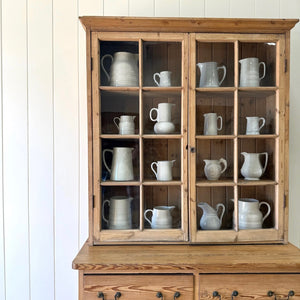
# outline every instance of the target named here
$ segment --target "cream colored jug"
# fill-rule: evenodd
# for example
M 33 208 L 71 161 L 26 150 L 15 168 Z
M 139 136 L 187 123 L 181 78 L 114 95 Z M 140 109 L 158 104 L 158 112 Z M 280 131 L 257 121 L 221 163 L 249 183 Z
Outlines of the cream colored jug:
M 107 224 L 109 229 L 132 229 L 131 201 L 134 199 L 133 198 L 125 196 L 113 196 L 108 200 L 104 200 L 102 206 L 102 215 L 103 219 Z M 109 219 L 106 219 L 105 214 L 104 216 L 105 207 L 106 203 L 109 207 Z
M 138 61 L 138 54 L 134 54 L 129 52 L 116 52 L 113 56 L 109 54 L 104 55 L 101 59 L 101 67 L 109 82 L 110 86 L 139 86 Z M 103 64 L 103 63 L 106 58 L 108 58 L 111 60 L 110 75 L 108 73 Z
M 132 153 L 133 148 L 121 147 L 114 147 L 113 150 L 109 149 L 107 149 L 103 150 L 103 162 L 110 174 L 110 179 L 116 181 L 124 181 L 133 180 L 134 178 L 133 170 Z M 108 152 L 112 153 L 113 158 L 112 160 L 112 164 L 111 168 L 109 168 L 106 162 L 105 155 Z
M 222 173 L 224 173 L 227 168 L 227 161 L 224 159 L 222 158 L 218 160 L 209 160 L 205 159 L 204 162 L 205 162 L 204 173 L 208 180 L 218 180 Z M 222 167 L 223 164 L 223 169 Z
M 134 120 L 136 117 L 137 116 L 121 115 L 123 116 L 113 118 L 113 121 L 118 129 L 119 130 L 119 134 L 124 135 L 129 134 L 127 135 L 133 134 L 135 133 L 135 129 Z M 116 122 L 118 121 L 119 123 Z
M 266 202 L 259 202 L 258 200 L 250 198 L 241 198 L 238 200 L 239 216 L 239 229 L 258 229 L 262 228 L 262 225 L 264 221 L 269 215 L 271 210 L 270 205 Z M 263 216 L 260 210 L 261 205 L 266 205 L 268 209 L 267 213 Z
M 226 76 L 226 67 L 224 66 L 217 67 L 217 62 L 206 62 L 202 63 L 198 63 L 197 66 L 199 67 L 200 71 L 200 81 L 199 86 L 202 87 L 219 87 L 222 83 L 224 80 Z M 223 70 L 223 76 L 221 80 L 219 82 L 219 70 Z
M 264 78 L 266 73 L 266 66 L 264 62 L 259 62 L 258 58 L 254 57 L 249 57 L 251 58 L 246 58 L 239 60 L 240 65 L 241 63 L 240 74 L 240 86 L 243 87 L 256 87 L 260 86 L 260 80 Z M 259 70 L 260 66 L 263 66 L 263 72 L 262 76 L 259 76 Z
M 223 130 L 222 129 L 222 117 L 217 115 L 216 113 L 207 113 L 203 115 L 204 117 L 204 135 L 217 135 L 217 131 Z M 219 119 L 220 123 L 219 128 L 217 124 Z
M 222 219 L 225 211 L 225 206 L 221 203 L 216 204 L 216 209 L 215 209 L 205 202 L 201 202 L 196 205 L 199 207 L 203 210 L 203 214 L 200 220 L 200 228 L 204 230 L 219 230 L 221 227 L 222 223 Z M 220 207 L 222 209 L 221 213 L 218 212 Z M 217 215 L 220 214 L 220 217 Z
M 173 179 L 172 172 L 172 168 L 175 161 L 176 160 L 171 160 L 173 161 L 164 161 L 152 162 L 151 167 L 151 168 L 155 175 L 158 181 L 170 181 Z M 154 166 L 156 166 L 157 171 L 155 171 Z
M 163 122 L 172 122 L 172 108 L 175 107 L 175 104 L 171 103 L 159 103 L 158 106 L 158 108 L 153 108 L 151 109 L 149 114 L 152 121 Z M 152 115 L 155 110 L 156 114 L 156 118 Z
M 145 220 L 150 224 L 152 229 L 165 229 L 172 228 L 172 218 L 171 211 L 176 207 L 174 206 L 157 206 L 152 209 L 149 209 L 145 210 L 144 215 Z M 153 213 L 152 214 L 152 218 L 151 222 L 147 217 L 147 213 L 149 212 Z
M 243 152 L 241 153 L 244 157 L 244 162 L 241 171 L 242 176 L 247 180 L 259 180 L 260 178 L 264 173 L 266 169 L 268 160 L 268 154 L 267 152 L 259 153 L 251 153 Z M 262 165 L 260 161 L 260 156 L 265 156 L 265 163 L 263 168 Z

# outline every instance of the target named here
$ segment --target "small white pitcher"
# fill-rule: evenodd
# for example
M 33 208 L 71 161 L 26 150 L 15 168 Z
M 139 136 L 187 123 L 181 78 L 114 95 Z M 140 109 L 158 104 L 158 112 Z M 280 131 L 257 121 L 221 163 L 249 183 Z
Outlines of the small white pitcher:
M 120 135 L 126 135 L 134 134 L 135 132 L 134 120 L 136 117 L 137 116 L 121 115 L 123 116 L 113 118 L 113 121 L 118 129 Z M 119 124 L 117 122 L 118 120 Z
M 163 122 L 171 122 L 172 120 L 172 107 L 175 107 L 175 104 L 171 103 L 159 103 L 158 106 L 158 108 L 153 108 L 151 109 L 149 114 L 152 121 Z M 155 110 L 157 114 L 156 118 L 153 118 L 152 114 Z
M 160 87 L 170 87 L 171 85 L 171 76 L 172 72 L 170 71 L 163 71 L 159 73 L 156 73 L 153 75 L 153 79 L 156 85 Z M 159 77 L 159 83 L 156 78 L 156 77 Z
M 222 158 L 218 160 L 210 160 L 204 159 L 205 165 L 204 170 L 205 176 L 206 176 L 208 180 L 218 180 L 220 177 L 222 173 L 224 173 L 227 168 L 227 161 L 224 159 Z M 222 167 L 221 165 L 223 165 L 223 169 Z
M 247 122 L 246 131 L 246 135 L 259 135 L 260 133 L 261 128 L 265 125 L 265 118 L 261 117 L 257 117 L 253 116 L 255 117 L 246 117 Z M 259 122 L 261 122 L 261 125 L 259 125 Z
M 241 173 L 245 178 L 245 180 L 259 180 L 260 178 L 264 173 L 266 169 L 268 161 L 268 154 L 267 152 L 259 153 L 251 153 L 243 152 L 240 154 L 244 156 L 244 161 L 243 165 L 241 169 Z M 262 165 L 260 161 L 260 156 L 262 155 L 266 156 L 265 157 L 265 163 L 263 168 Z
M 217 62 L 205 62 L 203 63 L 198 63 L 197 65 L 199 68 L 201 73 L 199 86 L 202 87 L 218 87 L 221 85 L 224 80 L 226 76 L 226 67 L 224 66 L 217 67 Z M 219 82 L 219 70 L 223 70 L 223 76 L 221 80 Z
M 260 86 L 260 80 L 264 78 L 266 73 L 266 66 L 264 62 L 259 62 L 259 59 L 255 57 L 249 57 L 251 58 L 246 58 L 239 60 L 240 65 L 241 63 L 240 76 L 240 87 L 256 87 Z M 262 76 L 259 76 L 259 69 L 262 64 L 263 68 L 263 72 Z
M 164 161 L 152 162 L 151 167 L 151 168 L 155 175 L 158 181 L 170 181 L 173 179 L 172 172 L 172 168 L 175 161 L 176 160 L 171 160 L 173 161 Z M 156 166 L 157 170 L 158 171 L 155 171 L 154 166 Z
M 222 130 L 222 117 L 217 115 L 216 113 L 208 113 L 204 114 L 204 135 L 217 135 L 217 132 L 221 130 Z M 218 124 L 218 119 L 220 121 L 220 125 L 218 128 L 217 122 Z
M 174 206 L 157 206 L 152 209 L 149 209 L 145 210 L 144 215 L 145 220 L 150 224 L 152 229 L 165 229 L 172 228 L 172 218 L 171 211 L 176 207 Z M 149 220 L 146 216 L 148 212 L 152 212 L 152 221 Z

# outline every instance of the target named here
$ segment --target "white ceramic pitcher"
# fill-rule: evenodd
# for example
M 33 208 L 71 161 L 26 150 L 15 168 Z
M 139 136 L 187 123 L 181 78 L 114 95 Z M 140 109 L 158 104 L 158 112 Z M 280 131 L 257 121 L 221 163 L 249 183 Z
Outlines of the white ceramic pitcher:
M 103 150 L 103 162 L 110 174 L 110 179 L 116 181 L 124 181 L 133 180 L 134 178 L 133 169 L 132 154 L 133 148 L 123 147 L 114 147 L 113 150 L 109 149 L 107 149 Z M 113 158 L 112 160 L 112 164 L 111 168 L 109 168 L 106 162 L 105 155 L 108 152 L 112 153 Z
M 132 229 L 131 201 L 134 199 L 132 197 L 122 196 L 113 196 L 108 200 L 104 200 L 102 206 L 102 215 L 103 219 L 107 224 L 109 229 Z M 104 214 L 104 211 L 105 205 L 109 205 L 109 218 L 107 219 Z
M 156 73 L 153 75 L 153 79 L 156 85 L 160 87 L 170 87 L 171 85 L 171 76 L 172 72 L 170 71 L 161 71 L 160 73 Z M 158 82 L 157 78 L 158 76 L 159 80 Z
M 251 117 L 246 117 L 247 122 L 246 127 L 246 135 L 259 135 L 260 133 L 261 128 L 265 125 L 265 118 L 261 117 L 258 117 L 255 116 Z M 261 123 L 261 124 L 258 123 L 262 122 Z
M 158 106 L 158 108 L 153 108 L 151 109 L 149 114 L 150 118 L 152 121 L 163 122 L 172 122 L 172 108 L 176 106 L 175 105 L 174 103 L 159 103 Z M 154 110 L 156 113 L 156 117 L 157 118 L 153 117 L 153 114 Z
M 171 181 L 173 178 L 172 173 L 172 169 L 173 165 L 176 160 L 171 160 L 173 161 L 164 161 L 152 162 L 151 167 L 151 168 L 155 175 L 158 181 Z M 155 171 L 154 166 L 156 166 L 157 171 Z
M 138 54 L 127 52 L 116 52 L 113 56 L 109 54 L 104 55 L 101 59 L 101 67 L 109 82 L 110 86 L 139 86 L 138 65 Z M 106 58 L 108 58 L 111 60 L 110 75 L 108 73 L 103 64 L 103 63 Z
M 243 152 L 241 153 L 244 157 L 244 162 L 241 171 L 242 176 L 247 180 L 259 180 L 260 178 L 264 173 L 266 169 L 268 160 L 268 154 L 267 152 L 259 153 L 251 153 Z M 262 165 L 260 161 L 260 156 L 261 156 L 264 155 L 265 157 L 265 163 L 263 168 Z
M 119 131 L 119 134 L 124 135 L 129 134 L 127 135 L 133 134 L 135 133 L 135 129 L 134 120 L 136 117 L 137 116 L 121 115 L 123 116 L 113 118 L 113 122 L 114 122 Z M 118 124 L 117 122 L 118 120 Z
M 222 130 L 222 117 L 217 115 L 216 113 L 208 113 L 204 114 L 204 135 L 217 135 L 217 132 L 221 130 Z M 217 124 L 219 119 L 220 123 L 219 127 Z
M 210 160 L 204 159 L 205 165 L 204 170 L 205 176 L 206 176 L 208 180 L 218 180 L 222 173 L 224 173 L 227 168 L 227 161 L 224 159 L 222 158 L 218 160 Z M 223 169 L 222 167 L 223 164 Z
M 258 229 L 262 228 L 262 225 L 264 221 L 269 215 L 271 211 L 270 205 L 266 202 L 259 202 L 258 200 L 250 198 L 240 198 L 239 200 L 238 198 L 239 218 L 239 229 Z M 266 205 L 268 209 L 267 213 L 263 216 L 260 210 L 261 205 Z
M 240 74 L 240 86 L 243 87 L 256 87 L 260 86 L 260 80 L 264 78 L 266 73 L 266 66 L 264 62 L 259 62 L 259 59 L 255 57 L 249 57 L 251 58 L 246 58 L 239 60 L 240 65 L 241 63 Z M 263 66 L 263 72 L 262 76 L 259 76 L 259 70 L 260 66 Z
M 200 76 L 200 81 L 199 86 L 202 87 L 219 87 L 222 83 L 224 80 L 226 76 L 226 67 L 224 66 L 217 67 L 217 62 L 205 62 L 203 63 L 197 63 L 198 68 L 199 67 L 201 75 Z M 219 70 L 223 70 L 223 76 L 221 80 L 219 82 Z
M 219 230 L 221 227 L 222 223 L 222 219 L 225 211 L 225 206 L 221 203 L 216 204 L 216 209 L 215 209 L 205 202 L 201 202 L 196 205 L 199 207 L 203 210 L 203 214 L 200 220 L 200 228 L 204 230 Z M 221 213 L 219 213 L 219 208 L 222 208 Z
M 150 224 L 152 229 L 165 229 L 172 228 L 172 218 L 171 211 L 176 207 L 174 206 L 157 206 L 152 209 L 149 209 L 145 210 L 144 215 L 145 220 Z M 149 212 L 153 213 L 152 214 L 152 221 L 150 221 L 147 217 L 147 213 Z

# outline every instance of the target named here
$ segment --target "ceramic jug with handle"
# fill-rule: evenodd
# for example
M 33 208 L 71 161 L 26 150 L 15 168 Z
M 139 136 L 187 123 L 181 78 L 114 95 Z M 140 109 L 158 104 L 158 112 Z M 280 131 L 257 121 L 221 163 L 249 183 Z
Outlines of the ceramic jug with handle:
M 109 229 L 132 229 L 131 201 L 134 199 L 132 197 L 122 196 L 113 196 L 108 200 L 104 200 L 102 206 L 102 215 L 103 219 L 107 224 Z M 109 206 L 109 218 L 107 219 L 104 214 L 106 204 L 107 205 Z
M 173 165 L 175 161 L 176 160 L 171 160 L 173 161 L 162 161 L 152 162 L 151 164 L 151 168 L 155 175 L 158 181 L 170 181 L 173 179 L 172 170 Z M 156 170 L 157 169 L 155 172 L 154 166 L 156 166 Z
M 119 134 L 124 135 L 130 135 L 135 133 L 135 129 L 134 120 L 136 117 L 137 116 L 121 115 L 123 116 L 113 118 L 113 122 L 114 122 L 119 131 Z
M 205 62 L 203 63 L 198 63 L 197 66 L 199 67 L 201 75 L 200 76 L 200 81 L 199 86 L 202 87 L 219 87 L 222 83 L 224 80 L 226 76 L 226 67 L 224 66 L 217 67 L 217 62 Z M 221 80 L 219 82 L 219 70 L 223 70 L 223 76 Z
M 244 152 L 240 153 L 244 156 L 244 162 L 241 171 L 242 176 L 245 177 L 245 180 L 259 180 L 260 178 L 264 173 L 266 169 L 268 160 L 268 154 L 267 152 L 259 153 L 251 153 Z M 260 160 L 260 156 L 265 156 L 265 161 L 264 166 L 263 168 Z
M 215 209 L 205 202 L 201 202 L 196 205 L 199 207 L 203 210 L 203 214 L 200 220 L 200 228 L 204 230 L 218 230 L 220 229 L 222 224 L 222 220 L 225 210 L 225 206 L 221 203 L 216 204 L 216 209 Z M 219 214 L 219 208 L 222 208 L 221 212 Z M 217 215 L 220 214 L 220 216 Z
M 204 135 L 217 135 L 217 132 L 221 130 L 222 130 L 222 117 L 217 115 L 216 113 L 207 113 L 203 115 L 204 117 Z M 218 121 L 219 119 L 219 126 L 217 125 Z
M 107 149 L 103 150 L 103 162 L 105 166 L 110 174 L 110 179 L 116 181 L 124 181 L 133 180 L 134 178 L 133 168 L 132 155 L 133 148 L 123 147 L 114 147 L 113 150 L 109 149 Z M 109 168 L 106 162 L 105 155 L 108 152 L 112 153 L 113 158 L 112 160 L 112 164 L 111 168 Z
M 109 54 L 104 55 L 101 59 L 101 67 L 108 80 L 110 86 L 139 86 L 138 65 L 138 54 L 127 52 L 116 52 L 113 56 Z M 104 66 L 103 61 L 108 58 L 112 61 L 111 62 L 110 73 L 108 73 Z
M 270 205 L 266 202 L 259 202 L 258 200 L 250 198 L 239 198 L 238 201 L 239 223 L 239 229 L 258 229 L 262 228 L 262 225 L 264 221 L 269 215 L 271 210 Z M 268 210 L 267 209 L 267 213 L 263 216 L 262 211 L 261 213 L 260 208 L 262 205 L 266 205 Z
M 152 229 L 165 229 L 172 228 L 172 218 L 171 211 L 176 207 L 174 206 L 157 206 L 152 209 L 149 209 L 145 210 L 144 215 L 145 220 L 150 224 Z M 151 222 L 147 217 L 147 213 L 149 212 L 153 213 L 152 214 L 152 218 Z
M 204 162 L 205 162 L 204 173 L 208 180 L 218 180 L 221 175 L 227 168 L 227 161 L 224 159 L 222 158 L 218 160 L 209 160 L 205 159 Z M 222 166 L 223 164 L 223 168 Z
M 243 87 L 256 87 L 260 86 L 260 81 L 265 77 L 266 71 L 266 66 L 264 62 L 259 62 L 259 59 L 255 57 L 248 57 L 250 58 L 246 58 L 239 60 L 240 65 L 241 63 L 240 74 L 240 86 Z M 263 73 L 260 77 L 259 75 L 259 70 L 260 66 L 263 66 Z

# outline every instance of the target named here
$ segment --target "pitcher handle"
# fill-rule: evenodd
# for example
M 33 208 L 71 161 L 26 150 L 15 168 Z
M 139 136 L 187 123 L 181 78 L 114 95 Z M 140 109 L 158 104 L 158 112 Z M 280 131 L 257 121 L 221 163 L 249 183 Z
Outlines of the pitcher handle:
M 264 62 L 260 62 L 259 65 L 260 68 L 260 65 L 263 65 L 263 74 L 260 78 L 259 76 L 259 80 L 263 79 L 265 77 L 266 71 L 266 66 Z
M 260 155 L 265 155 L 265 163 L 262 174 L 264 174 L 265 171 L 267 166 L 268 158 L 268 153 L 266 152 L 262 152 L 264 153 L 260 153 Z
M 268 209 L 267 213 L 263 216 L 262 223 L 264 222 L 264 221 L 269 215 L 271 211 L 270 205 L 266 202 L 260 202 L 259 205 L 259 209 L 263 203 L 265 205 L 269 208 Z
M 262 130 L 261 129 L 265 124 L 265 118 L 261 117 L 260 119 L 259 117 L 259 122 L 262 121 L 262 123 L 258 130 Z
M 117 123 L 117 119 L 120 123 L 120 118 L 118 117 L 114 117 L 113 120 L 114 123 L 119 130 L 119 125 Z
M 157 162 L 152 162 L 151 164 L 151 168 L 154 173 L 157 179 L 157 171 L 154 170 L 154 166 L 156 166 L 156 170 L 158 165 Z
M 152 222 L 148 219 L 146 215 L 148 212 L 152 212 L 153 215 L 153 210 L 151 209 L 147 209 L 146 211 L 145 209 L 144 216 L 145 220 L 151 225 L 152 228 Z
M 103 62 L 105 58 L 109 57 L 111 60 L 111 64 L 113 61 L 113 56 L 109 54 L 104 55 L 101 59 L 100 64 L 101 62 L 101 67 L 107 77 L 107 78 L 110 83 L 110 77 L 108 73 L 104 67 Z
M 226 74 L 226 67 L 224 66 L 220 66 L 222 67 L 217 67 L 217 71 L 221 69 L 223 69 L 223 76 L 222 78 L 218 83 L 220 87 L 225 78 Z
M 104 213 L 104 208 L 106 203 L 108 203 L 108 206 L 110 206 L 110 201 L 108 200 L 104 200 L 103 204 L 102 205 L 102 217 L 104 221 L 108 224 L 110 222 L 105 218 Z
M 217 213 L 218 213 L 219 208 L 222 207 L 222 211 L 219 218 L 220 219 L 220 223 L 222 223 L 222 219 L 225 212 L 225 207 L 222 203 L 218 203 L 216 207 Z
M 152 108 L 150 111 L 149 115 L 151 120 L 153 121 L 157 121 L 158 119 L 158 109 L 156 108 Z M 152 112 L 155 111 L 156 111 L 157 115 L 157 116 L 155 120 L 152 116 Z
M 105 153 L 107 152 L 111 152 L 113 155 L 113 150 L 109 149 L 105 149 L 104 151 L 103 149 L 103 162 L 106 168 L 111 175 L 111 170 L 108 166 L 105 159 Z
M 156 79 L 156 77 L 157 75 L 160 79 L 160 74 L 159 73 L 155 73 L 153 76 L 153 79 L 157 86 L 161 86 L 160 85 Z
M 221 171 L 221 175 L 227 168 L 227 161 L 224 159 L 222 158 L 218 161 L 224 165 L 224 167 Z
M 219 118 L 220 122 L 220 127 L 217 127 L 218 132 L 219 131 L 222 130 L 222 118 L 223 117 L 219 116 L 217 118 L 217 122 Z

